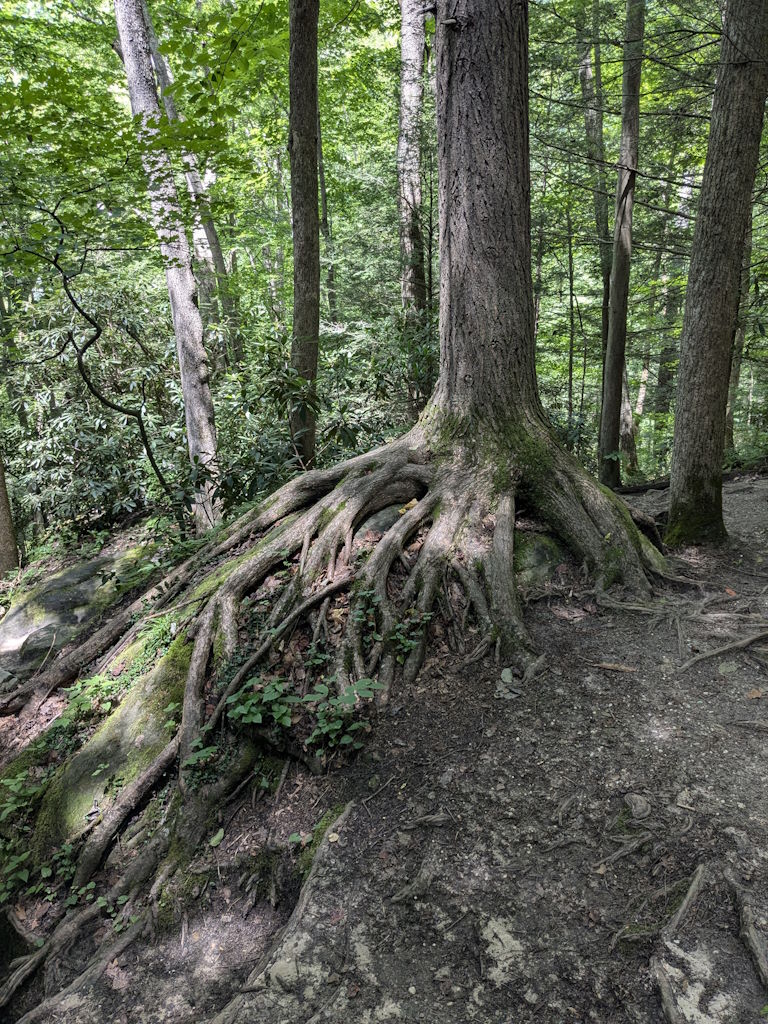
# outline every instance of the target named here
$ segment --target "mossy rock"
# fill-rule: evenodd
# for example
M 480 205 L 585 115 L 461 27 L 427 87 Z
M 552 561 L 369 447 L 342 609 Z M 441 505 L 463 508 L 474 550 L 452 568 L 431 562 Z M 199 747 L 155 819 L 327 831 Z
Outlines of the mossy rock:
M 102 811 L 113 798 L 114 786 L 128 784 L 150 765 L 168 742 L 169 734 L 164 725 L 168 717 L 165 709 L 172 703 L 181 704 L 191 653 L 191 643 L 179 636 L 153 669 L 136 680 L 118 708 L 107 718 L 83 747 L 69 758 L 52 780 L 43 799 L 31 844 L 34 860 L 43 864 L 56 848 L 79 833 L 87 823 L 86 815 L 96 799 Z
M 10 674 L 1 688 L 10 689 L 16 682 L 32 675 L 46 658 L 50 658 L 119 600 L 122 595 L 115 578 L 128 573 L 151 553 L 152 548 L 136 547 L 116 557 L 101 557 L 68 567 L 18 596 L 0 623 L 0 655 L 5 673 Z
M 513 559 L 516 582 L 521 588 L 528 588 L 546 583 L 553 576 L 558 565 L 562 563 L 566 556 L 560 544 L 548 534 L 518 530 L 515 534 Z

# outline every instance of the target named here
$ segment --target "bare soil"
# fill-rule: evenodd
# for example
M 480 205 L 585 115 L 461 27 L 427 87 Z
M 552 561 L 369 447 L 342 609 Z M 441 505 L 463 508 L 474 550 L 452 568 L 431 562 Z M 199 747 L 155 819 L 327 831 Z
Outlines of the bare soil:
M 768 631 L 768 479 L 744 477 L 725 485 L 728 546 L 680 552 L 674 571 L 698 584 L 669 583 L 648 607 L 599 606 L 577 567 L 566 562 L 526 606 L 525 623 L 546 660 L 532 681 L 505 683 L 492 659 L 467 665 L 444 644 L 436 623 L 432 654 L 414 684 L 395 688 L 359 756 L 317 778 L 292 761 L 272 793 L 255 778 L 219 811 L 220 845 L 205 845 L 183 878 L 169 880 L 155 932 L 115 955 L 91 985 L 35 1019 L 34 1006 L 77 974 L 94 950 L 113 940 L 109 921 L 19 994 L 6 1020 L 44 1019 L 47 1024 L 254 1022 L 262 1024 L 409 1022 L 416 1024 L 560 1022 L 737 1024 L 760 1021 L 768 993 L 768 639 L 682 667 L 690 658 Z M 664 511 L 664 492 L 652 492 L 629 499 L 654 515 Z M 120 857 L 114 854 L 98 883 L 114 878 Z M 16 907 L 35 933 L 34 906 Z

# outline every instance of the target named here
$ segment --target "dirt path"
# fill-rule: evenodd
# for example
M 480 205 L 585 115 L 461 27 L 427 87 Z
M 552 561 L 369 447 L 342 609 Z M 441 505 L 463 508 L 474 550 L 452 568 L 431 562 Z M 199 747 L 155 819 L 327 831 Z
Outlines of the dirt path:
M 443 651 L 431 659 L 411 691 L 398 691 L 357 762 L 319 780 L 292 766 L 276 799 L 241 793 L 243 803 L 222 809 L 223 842 L 199 857 L 197 890 L 188 891 L 155 945 L 134 945 L 118 956 L 85 995 L 76 994 L 46 1015 L 45 1022 L 252 1022 L 412 1022 L 418 1024 L 558 1022 L 734 1024 L 759 1021 L 768 996 L 768 916 L 768 641 L 679 668 L 697 654 L 768 629 L 768 479 L 742 480 L 726 485 L 726 511 L 734 542 L 720 552 L 688 551 L 677 570 L 702 581 L 700 589 L 670 587 L 652 613 L 600 608 L 584 593 L 540 599 L 529 606 L 526 619 L 546 662 L 535 681 L 506 685 L 490 662 L 466 666 Z M 265 875 L 263 852 L 290 847 L 289 837 L 330 821 L 347 804 L 346 814 L 326 832 L 299 900 L 286 857 L 275 854 Z M 16 1006 L 16 1020 L 43 995 L 30 989 Z M 649 508 L 664 500 L 654 494 L 636 499 Z M 74 951 L 72 972 L 89 950 Z

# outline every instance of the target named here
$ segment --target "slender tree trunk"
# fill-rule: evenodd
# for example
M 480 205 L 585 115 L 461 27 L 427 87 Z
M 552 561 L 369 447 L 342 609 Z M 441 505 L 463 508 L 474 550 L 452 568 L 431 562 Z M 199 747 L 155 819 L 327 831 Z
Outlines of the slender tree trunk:
M 205 240 L 204 258 L 212 264 L 221 311 L 224 322 L 225 340 L 231 345 L 234 362 L 242 362 L 243 355 L 236 304 L 232 291 L 220 238 L 209 206 L 207 190 L 201 176 L 195 154 L 186 150 L 183 155 L 186 181 L 189 193 L 199 217 Z M 166 115 L 170 124 L 183 120 L 176 106 L 172 91 L 174 81 L 170 66 L 159 48 L 147 0 L 142 0 L 143 13 L 149 36 L 152 59 Z
M 737 400 L 746 331 L 746 322 L 749 310 L 750 275 L 752 252 L 752 226 L 750 222 L 745 242 L 740 291 L 739 308 L 732 349 L 726 417 L 726 425 L 725 448 L 727 452 L 735 452 L 734 429 L 734 411 Z
M 756 174 L 768 81 L 768 5 L 762 0 L 728 0 L 721 44 L 719 72 L 715 88 L 708 147 L 695 227 L 684 314 L 671 472 L 669 543 L 692 543 L 722 540 L 726 535 L 722 514 L 722 469 L 731 348 L 738 307 L 744 244 L 751 214 L 751 196 Z
M 534 286 L 534 337 L 538 338 L 543 281 L 542 277 L 544 250 L 545 212 L 544 199 L 547 192 L 549 167 L 547 150 L 545 151 L 542 178 L 542 188 L 540 209 L 537 220 L 536 237 L 536 248 Z M 569 227 L 569 246 L 571 243 L 571 236 Z
M 266 243 L 262 248 L 261 253 L 267 273 L 267 283 L 272 317 L 276 325 L 284 325 L 286 314 L 284 297 L 285 287 L 285 276 L 284 269 L 285 255 L 282 246 L 277 246 L 274 251 L 272 245 Z M 282 163 L 279 153 L 274 158 L 272 169 L 274 176 L 274 187 L 271 191 L 274 195 L 274 220 L 277 226 L 282 223 L 285 213 Z
M 628 473 L 637 474 L 638 466 L 635 436 L 636 432 L 630 395 L 626 361 L 623 366 L 621 396 L 620 423 L 620 450 L 625 457 Z
M 610 286 L 609 325 L 604 367 L 599 452 L 600 481 L 611 487 L 619 486 L 621 479 L 621 466 L 616 456 L 620 449 L 622 409 L 631 416 L 631 406 L 622 394 L 624 381 L 629 284 L 632 242 L 632 212 L 638 156 L 639 122 L 639 103 L 645 11 L 645 0 L 627 0 L 622 91 L 622 127 Z M 625 428 L 625 443 L 634 447 L 633 433 Z
M 580 45 L 579 73 L 584 111 L 587 156 L 592 168 L 594 213 L 598 241 L 602 286 L 601 350 L 604 360 L 608 334 L 610 282 L 612 255 L 612 249 L 609 231 L 609 205 L 605 166 L 605 153 L 603 133 L 603 100 L 600 46 L 600 11 L 599 0 L 593 0 L 591 11 L 591 29 L 583 31 L 583 39 Z M 591 60 L 594 49 L 594 68 Z
M 192 269 L 190 250 L 168 154 L 152 145 L 161 114 L 152 66 L 150 42 L 140 0 L 115 0 L 116 21 L 126 73 L 132 112 L 140 121 L 139 136 L 144 148 L 143 162 L 148 185 L 151 207 L 163 259 L 172 313 L 184 402 L 189 458 L 202 474 L 195 501 L 195 519 L 198 532 L 203 532 L 219 519 L 219 511 L 215 497 L 215 478 L 218 472 L 216 431 L 210 385 L 210 366 L 203 344 L 202 322 L 196 300 L 196 285 Z
M 0 374 L 5 380 L 5 388 L 9 404 L 15 407 L 19 424 L 23 432 L 27 433 L 29 426 L 28 417 L 23 403 L 16 403 L 17 396 L 10 370 L 9 346 L 12 340 L 12 330 L 10 324 L 10 317 L 12 310 L 11 297 L 5 298 L 0 291 L 0 340 L 2 344 L 2 362 L 0 366 Z
M 403 308 L 421 313 L 426 309 L 426 288 L 424 258 L 424 246 L 421 224 L 421 121 L 425 43 L 425 25 L 424 4 L 419 0 L 400 0 L 401 26 L 400 104 L 397 155 L 401 262 L 401 287 Z
M 18 567 L 18 551 L 12 517 L 2 458 L 0 456 L 0 576 Z
M 569 339 L 568 362 L 568 388 L 567 411 L 568 415 L 567 428 L 568 448 L 572 449 L 573 418 L 574 406 L 573 399 L 574 357 L 575 335 L 574 282 L 573 233 L 570 202 L 566 207 L 566 221 L 568 241 L 568 270 L 569 292 Z
M 294 297 L 291 360 L 293 368 L 310 384 L 308 401 L 295 408 L 291 416 L 291 431 L 304 467 L 312 466 L 315 454 L 316 416 L 314 405 L 314 384 L 317 372 L 319 339 L 319 290 L 320 286 L 317 139 L 318 117 L 318 60 L 317 56 L 319 0 L 290 0 L 290 136 L 289 141 L 294 260 Z
M 636 416 L 641 416 L 644 412 L 650 371 L 651 353 L 651 333 L 649 327 L 643 345 L 642 366 L 639 387 L 634 411 Z M 654 258 L 651 287 L 648 302 L 648 314 L 649 324 L 653 322 L 656 311 L 657 302 L 658 284 L 661 268 L 662 249 L 667 237 L 667 223 L 665 222 L 662 245 L 658 248 Z M 664 206 L 668 203 L 667 193 L 664 192 Z
M 325 170 L 321 126 L 318 108 L 317 141 L 317 153 L 320 201 L 320 228 L 324 241 L 327 267 L 326 274 L 326 287 L 330 319 L 333 324 L 339 323 L 334 256 L 334 250 L 326 187 Z

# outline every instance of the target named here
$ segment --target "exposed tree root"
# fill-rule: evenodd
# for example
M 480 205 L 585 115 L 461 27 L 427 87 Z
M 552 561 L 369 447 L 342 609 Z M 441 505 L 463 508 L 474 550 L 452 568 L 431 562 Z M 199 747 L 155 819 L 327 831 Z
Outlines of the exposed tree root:
M 177 735 L 145 771 L 135 780 L 121 791 L 118 797 L 105 813 L 101 821 L 88 838 L 80 853 L 72 886 L 79 888 L 87 883 L 100 864 L 106 852 L 120 828 L 174 762 L 179 748 L 180 736 Z
M 5 1006 L 23 983 L 48 959 L 59 954 L 74 943 L 86 927 L 96 920 L 102 913 L 101 907 L 93 903 L 83 909 L 71 912 L 58 924 L 43 946 L 18 963 L 0 990 L 0 1007 Z M 123 876 L 106 894 L 107 904 L 114 905 L 120 897 L 138 890 L 153 872 L 168 846 L 168 838 L 164 836 L 153 839 L 129 867 Z
M 79 888 L 94 874 L 120 831 L 177 760 L 180 801 L 164 840 L 153 839 L 106 898 L 110 901 L 144 886 L 164 857 L 171 838 L 191 853 L 202 837 L 212 808 L 252 769 L 254 750 L 246 744 L 216 784 L 198 789 L 188 761 L 203 733 L 221 724 L 227 701 L 258 670 L 280 672 L 281 648 L 294 631 L 327 659 L 323 679 L 339 696 L 360 679 L 377 676 L 384 702 L 399 672 L 407 684 L 415 678 L 425 660 L 433 617 L 440 613 L 458 650 L 470 636 L 470 661 L 489 654 L 529 679 L 542 667 L 525 628 L 513 574 L 516 504 L 519 497 L 593 570 L 599 592 L 619 579 L 635 594 L 649 595 L 648 572 L 659 571 L 659 563 L 648 556 L 622 502 L 590 479 L 572 457 L 560 449 L 538 425 L 520 465 L 502 443 L 485 447 L 493 457 L 459 442 L 446 454 L 429 442 L 421 425 L 395 443 L 327 470 L 309 472 L 292 481 L 234 525 L 223 540 L 217 539 L 114 617 L 76 651 L 57 661 L 34 684 L 50 688 L 70 682 L 90 661 L 115 657 L 151 614 L 184 610 L 192 647 L 178 732 L 144 772 L 121 792 L 81 849 L 74 884 Z M 62 920 L 44 945 L 18 965 L 0 992 L 2 1006 L 39 965 L 71 944 L 100 911 L 93 905 Z M 210 692 L 211 664 L 229 658 L 242 646 L 243 600 L 252 596 L 257 600 L 259 624 L 247 642 L 252 652 L 222 690 Z M 275 747 L 318 771 L 318 760 L 288 731 L 264 725 L 250 731 L 249 741 Z M 108 961 L 99 953 L 78 980 L 24 1019 L 38 1020 L 66 994 L 95 977 Z M 359 529 L 372 515 L 394 505 L 401 513 L 383 534 Z M 237 549 L 238 560 L 228 575 L 221 573 L 221 560 Z M 30 692 L 27 685 L 5 700 L 6 711 Z M 202 582 L 200 570 L 213 565 Z

